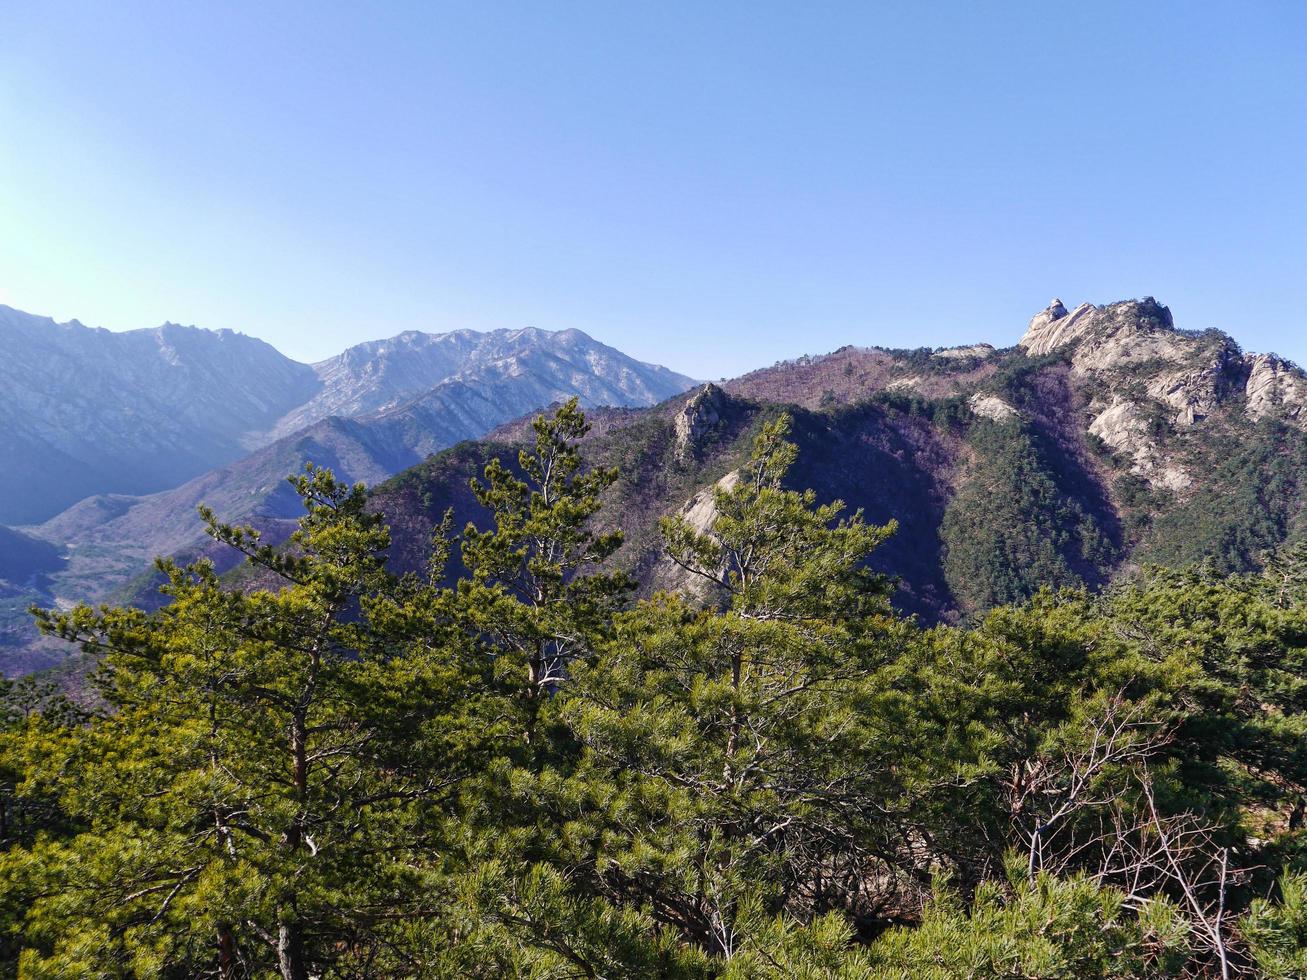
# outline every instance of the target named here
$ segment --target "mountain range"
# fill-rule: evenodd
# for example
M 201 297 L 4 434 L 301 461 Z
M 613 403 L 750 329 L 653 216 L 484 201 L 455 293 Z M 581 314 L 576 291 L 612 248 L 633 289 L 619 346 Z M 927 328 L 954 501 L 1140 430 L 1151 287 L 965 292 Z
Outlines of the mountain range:
M 573 329 L 557 332 L 533 329 L 431 334 L 409 331 L 387 340 L 362 343 L 312 366 L 291 360 L 266 343 L 229 330 L 213 331 L 173 324 L 117 333 L 32 315 L 0 305 L 0 393 L 0 448 L 8 462 L 0 478 L 0 524 L 31 524 L 44 521 L 91 494 L 146 494 L 168 489 L 333 417 L 367 419 L 394 430 L 417 425 L 424 431 L 411 437 L 422 449 L 480 435 L 494 425 L 572 392 L 591 405 L 648 405 L 686 388 L 693 381 L 661 367 L 637 362 Z
M 14 355 L 0 362 L 0 450 L 8 463 L 0 479 L 0 524 L 8 524 L 0 538 L 0 672 L 42 664 L 24 612 L 28 603 L 109 598 L 148 567 L 154 554 L 195 554 L 207 544 L 195 506 L 204 501 L 226 516 L 262 524 L 274 532 L 300 513 L 300 505 L 283 478 L 310 461 L 331 468 L 345 480 L 376 483 L 449 446 L 575 394 L 588 406 L 648 406 L 692 386 L 693 380 L 659 366 L 639 362 L 575 330 L 524 329 L 432 334 L 409 331 L 386 340 L 362 343 L 315 365 L 300 364 L 264 343 L 238 333 L 177 326 L 114 333 L 0 308 L 0 344 Z
M 616 560 L 635 574 L 645 590 L 689 586 L 660 556 L 656 520 L 679 510 L 703 528 L 712 523 L 712 486 L 731 479 L 762 420 L 789 410 L 801 456 L 790 480 L 900 527 L 874 561 L 898 579 L 897 605 L 929 621 L 955 621 L 1047 586 L 1105 587 L 1149 564 L 1247 568 L 1302 535 L 1307 476 L 1307 374 L 1275 355 L 1246 353 L 1224 332 L 1178 330 L 1166 306 L 1147 298 L 1071 309 L 1057 300 L 1032 318 L 1018 346 L 903 350 L 855 346 L 774 365 L 718 385 L 693 387 L 689 379 L 632 360 L 576 331 L 410 334 L 355 347 L 319 365 L 297 365 L 250 338 L 168 327 L 138 333 L 114 371 L 148 380 L 170 356 L 198 387 L 222 377 L 238 378 L 219 421 L 181 412 L 167 438 L 203 429 L 229 460 L 148 496 L 102 491 L 0 540 L 0 670 L 31 669 L 56 662 L 67 653 L 33 638 L 21 610 L 27 603 L 109 598 L 147 604 L 155 601 L 148 563 L 153 554 L 211 555 L 193 511 L 203 501 L 227 518 L 254 522 L 275 540 L 290 529 L 300 507 L 283 478 L 309 459 L 374 486 L 372 500 L 394 528 L 396 568 L 423 570 L 431 531 L 448 506 L 460 520 L 486 521 L 467 485 L 492 456 L 513 465 L 532 413 L 574 392 L 593 410 L 586 454 L 623 472 L 599 518 L 628 536 Z M 133 428 L 116 416 L 96 424 L 121 431 L 122 459 L 129 460 Z M 45 426 L 49 443 L 76 448 L 63 429 Z M 208 369 L 201 352 L 212 347 L 228 358 Z M 255 376 L 278 378 L 286 390 L 264 391 Z M 239 356 L 261 365 L 246 376 L 232 367 Z M 142 403 L 141 416 L 167 402 L 160 396 Z

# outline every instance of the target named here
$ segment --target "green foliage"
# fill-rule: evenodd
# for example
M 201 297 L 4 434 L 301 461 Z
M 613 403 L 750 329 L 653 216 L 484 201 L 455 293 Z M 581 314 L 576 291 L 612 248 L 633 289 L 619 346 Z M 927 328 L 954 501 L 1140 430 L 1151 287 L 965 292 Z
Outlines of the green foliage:
M 478 501 L 494 515 L 495 526 L 482 532 L 470 523 L 461 536 L 460 553 L 469 576 L 459 583 L 459 607 L 469 631 L 480 639 L 500 671 L 515 671 L 529 706 L 528 732 L 532 731 L 540 702 L 566 680 L 573 663 L 589 655 L 596 637 L 608 632 L 610 620 L 634 585 L 622 573 L 594 571 L 622 545 L 622 532 L 597 533 L 592 526 L 603 493 L 618 477 L 613 468 L 584 470 L 576 444 L 589 429 L 574 397 L 549 418 L 539 417 L 534 422 L 535 446 L 519 453 L 520 478 L 495 458 L 485 467 L 484 482 L 474 480 L 471 487 Z
M 366 513 L 363 488 L 340 487 L 325 471 L 312 470 L 294 481 L 307 510 L 289 550 L 261 546 L 256 531 L 219 524 L 207 513 L 210 532 L 282 580 L 281 591 L 242 593 L 225 589 L 206 563 L 184 568 L 161 561 L 172 603 L 154 615 L 121 608 L 40 613 L 42 627 L 103 654 L 100 687 L 111 710 L 82 727 L 28 732 L 24 794 L 52 794 L 83 831 L 9 852 L 2 873 L 36 897 L 25 915 L 22 968 L 33 975 L 87 975 L 106 969 L 141 975 L 176 973 L 205 958 L 227 972 L 239 961 L 253 970 L 277 964 L 291 978 L 319 972 L 323 963 L 378 955 L 396 918 L 420 907 L 407 852 L 427 836 L 423 814 L 447 801 L 450 785 L 477 765 L 484 731 L 467 718 L 476 711 L 481 665 L 403 645 L 369 627 L 397 585 L 383 568 L 388 535 L 377 516 Z
M 1264 567 L 1263 593 L 1279 608 L 1288 609 L 1298 606 L 1307 605 L 1307 541 L 1298 541 L 1269 556 Z
M 917 977 L 929 980 L 1029 977 L 1087 980 L 1091 978 L 1153 977 L 1177 976 L 1189 955 L 1188 926 L 1178 909 L 1164 899 L 1154 899 L 1138 911 L 1127 906 L 1124 893 L 1101 888 L 1081 877 L 1061 881 L 1042 874 L 1034 881 L 1016 880 L 1008 891 L 998 883 L 983 884 L 968 905 L 945 889 L 926 908 L 918 928 L 892 930 L 871 947 L 872 978 Z
M 1273 980 L 1287 980 L 1307 976 L 1307 875 L 1300 873 L 1287 873 L 1279 881 L 1280 902 L 1276 904 L 1262 899 L 1255 900 L 1241 924 L 1242 932 L 1246 937 L 1260 976 Z
M 1023 425 L 1015 420 L 1000 423 L 980 421 L 971 429 L 970 444 L 976 457 L 971 473 L 946 510 L 939 534 L 945 546 L 944 570 L 950 587 L 966 611 L 975 611 L 1028 599 L 1042 586 L 1057 588 L 1092 583 L 1116 555 L 1112 538 L 1060 476 L 1047 447 Z
M 160 563 L 169 602 L 155 612 L 110 607 L 37 612 L 42 627 L 99 657 L 97 711 L 82 711 L 42 680 L 0 683 L 0 976 L 312 977 L 751 978 L 1302 976 L 1307 970 L 1307 595 L 1302 548 L 1282 549 L 1258 575 L 1151 571 L 1101 597 L 1078 588 L 1032 591 L 1039 578 L 1076 586 L 1110 546 L 1095 520 L 1067 503 L 1068 470 L 1034 428 L 971 423 L 976 470 L 949 512 L 953 584 L 978 607 L 1014 598 L 960 626 L 925 628 L 890 611 L 890 585 L 867 561 L 894 531 L 785 485 L 796 458 L 788 416 L 760 419 L 751 457 L 713 490 L 711 521 L 664 520 L 664 554 L 696 587 L 632 603 L 627 578 L 611 570 L 622 535 L 599 526 L 601 499 L 620 475 L 582 459 L 586 422 L 574 401 L 534 425 L 535 442 L 511 462 L 491 455 L 471 491 L 491 520 L 455 534 L 449 515 L 432 540 L 428 576 L 396 576 L 385 565 L 391 535 L 363 492 L 312 468 L 292 481 L 306 508 L 297 533 L 279 548 L 204 511 L 211 535 L 249 559 L 244 577 L 220 578 L 209 564 Z M 969 523 L 981 518 L 1000 529 L 968 546 Z M 1009 388 L 1038 380 L 1017 371 Z
M 1199 486 L 1178 505 L 1157 516 L 1138 556 L 1141 561 L 1180 567 L 1209 560 L 1219 572 L 1230 573 L 1251 570 L 1263 554 L 1280 548 L 1288 539 L 1298 517 L 1298 504 L 1307 488 L 1307 435 L 1279 421 L 1265 420 L 1250 431 L 1236 430 L 1212 446 L 1205 455 L 1195 461 L 1206 475 Z

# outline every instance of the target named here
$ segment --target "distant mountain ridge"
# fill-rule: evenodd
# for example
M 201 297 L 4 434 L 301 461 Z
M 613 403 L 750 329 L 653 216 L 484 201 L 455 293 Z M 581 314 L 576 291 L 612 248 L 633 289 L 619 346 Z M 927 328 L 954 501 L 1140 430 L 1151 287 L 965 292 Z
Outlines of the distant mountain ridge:
M 209 331 L 169 323 L 157 328 L 116 333 L 72 322 L 61 324 L 0 305 L 0 456 L 0 524 L 39 522 L 92 493 L 141 493 L 162 489 L 242 455 L 258 443 L 259 435 L 320 387 L 313 368 L 290 360 L 266 343 L 231 331 Z
M 463 411 L 467 424 L 446 426 L 452 439 L 469 438 L 524 411 L 545 404 L 564 390 L 581 395 L 587 404 L 650 405 L 694 382 L 665 368 L 635 361 L 577 331 L 507 330 L 429 334 L 410 331 L 388 340 L 365 342 L 316 365 L 293 362 L 266 343 L 229 330 L 213 331 L 173 324 L 120 333 L 50 320 L 0 305 L 0 430 L 0 451 L 8 463 L 0 472 L 0 524 L 37 524 L 91 494 L 148 494 L 173 487 L 332 416 L 364 417 L 399 408 L 427 396 L 448 411 L 461 409 L 446 383 L 462 382 L 468 391 L 493 389 L 504 411 L 475 406 Z
M 285 416 L 272 428 L 271 435 L 279 438 L 329 416 L 362 417 L 377 415 L 428 398 L 437 398 L 438 387 L 461 384 L 468 387 L 516 379 L 514 396 L 518 405 L 542 405 L 562 390 L 570 390 L 591 405 L 650 405 L 692 384 L 692 380 L 660 366 L 636 362 L 617 350 L 598 343 L 579 330 L 548 331 L 531 328 L 485 332 L 462 330 L 438 335 L 407 331 L 389 339 L 358 344 L 336 356 L 312 365 L 323 387 L 314 397 Z
M 376 483 L 459 441 L 475 438 L 516 417 L 577 394 L 585 405 L 649 406 L 693 385 L 692 380 L 656 365 L 642 363 L 577 331 L 513 330 L 427 334 L 410 331 L 388 340 L 365 342 L 314 366 L 295 363 L 264 343 L 237 333 L 172 326 L 118 334 L 0 308 L 0 342 L 18 354 L 0 364 L 0 449 L 8 455 L 0 495 L 0 671 L 43 663 L 25 611 L 28 604 L 109 598 L 145 571 L 155 554 L 196 555 L 208 545 L 195 506 L 207 502 L 227 518 L 255 522 L 276 538 L 302 510 L 284 478 L 310 461 L 333 469 L 343 480 Z

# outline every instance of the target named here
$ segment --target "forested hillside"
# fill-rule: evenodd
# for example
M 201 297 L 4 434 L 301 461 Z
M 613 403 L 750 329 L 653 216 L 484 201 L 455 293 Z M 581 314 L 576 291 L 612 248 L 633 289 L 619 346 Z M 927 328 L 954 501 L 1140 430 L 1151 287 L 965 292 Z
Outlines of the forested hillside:
M 1135 575 L 1147 563 L 1182 568 L 1205 561 L 1222 573 L 1253 571 L 1271 554 L 1302 539 L 1307 482 L 1307 378 L 1288 364 L 1259 375 L 1267 358 L 1243 354 L 1223 333 L 1188 334 L 1174 329 L 1167 308 L 1145 300 L 1037 315 L 1020 347 L 1005 352 L 981 346 L 951 350 L 891 351 L 852 348 L 776 366 L 642 412 L 603 413 L 586 451 L 624 474 L 600 514 L 602 524 L 625 531 L 629 545 L 613 563 L 633 575 L 645 591 L 682 585 L 685 577 L 662 558 L 656 528 L 662 516 L 684 512 L 701 525 L 711 516 L 712 486 L 738 472 L 760 424 L 788 411 L 801 456 L 786 485 L 814 489 L 822 502 L 841 498 L 876 522 L 898 521 L 901 531 L 869 560 L 896 579 L 895 607 L 931 622 L 957 622 L 1001 604 L 1025 600 L 1044 587 L 1100 587 Z M 439 455 L 375 489 L 376 507 L 400 528 L 397 567 L 421 570 L 421 543 L 449 505 L 461 519 L 484 516 L 461 489 L 487 454 L 511 454 L 524 433 L 521 425 L 506 427 L 488 444 Z
M 1020 511 L 1048 514 L 1067 534 L 1037 548 L 1017 529 L 1000 529 L 1003 545 L 1067 576 L 1068 587 L 995 607 L 962 625 L 924 626 L 893 611 L 884 566 L 913 532 L 802 488 L 804 476 L 836 465 L 802 452 L 814 426 L 838 433 L 839 417 L 764 411 L 734 414 L 726 400 L 671 494 L 724 471 L 696 506 L 624 535 L 610 519 L 663 452 L 685 454 L 678 427 L 643 418 L 646 440 L 590 440 L 575 401 L 536 421 L 521 453 L 466 445 L 372 498 L 312 469 L 293 483 L 306 508 L 289 548 L 264 546 L 255 533 L 204 514 L 213 541 L 246 557 L 249 572 L 230 582 L 206 564 L 160 563 L 171 603 L 156 611 L 81 608 L 40 612 L 43 629 L 80 643 L 100 661 L 98 702 L 77 707 L 34 678 L 5 687 L 0 755 L 0 964 L 20 976 L 538 977 L 1301 977 L 1307 969 L 1307 758 L 1302 749 L 1307 720 L 1307 548 L 1283 549 L 1251 574 L 1151 569 L 1098 595 L 1074 584 L 1098 548 L 1122 548 L 1138 530 L 1056 504 L 1077 473 L 1052 438 L 1008 419 L 987 427 L 973 471 L 1031 484 Z M 475 463 L 478 472 L 424 542 L 424 574 L 399 574 L 388 553 L 419 548 L 379 504 L 417 500 L 438 479 Z M 878 431 L 951 445 L 962 418 L 873 405 L 841 439 Z M 653 564 L 687 588 L 641 598 L 620 557 L 635 545 Z M 907 449 L 884 435 L 883 462 L 848 480 L 895 479 L 890 462 Z M 723 455 L 743 438 L 743 458 Z

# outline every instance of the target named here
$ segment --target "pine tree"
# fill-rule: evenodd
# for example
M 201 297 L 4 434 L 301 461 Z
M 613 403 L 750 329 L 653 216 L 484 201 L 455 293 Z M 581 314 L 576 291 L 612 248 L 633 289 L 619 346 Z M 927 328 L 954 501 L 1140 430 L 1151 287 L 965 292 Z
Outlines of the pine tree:
M 727 597 L 723 608 L 694 608 L 681 598 L 661 597 L 624 616 L 596 664 L 578 671 L 575 686 L 561 711 L 587 753 L 577 777 L 602 783 L 612 811 L 598 834 L 595 887 L 619 904 L 636 906 L 700 950 L 728 961 L 750 948 L 750 934 L 784 911 L 808 920 L 827 909 L 852 909 L 871 859 L 869 829 L 880 804 L 882 772 L 868 710 L 877 697 L 868 680 L 887 654 L 894 628 L 888 613 L 888 582 L 865 568 L 865 558 L 893 529 L 867 525 L 858 514 L 840 519 L 841 504 L 817 505 L 812 494 L 783 489 L 782 481 L 795 456 L 786 416 L 765 425 L 736 484 L 716 490 L 716 521 L 703 533 L 675 519 L 664 525 L 669 554 L 686 568 L 716 583 Z
M 42 627 L 103 657 L 99 681 L 110 710 L 88 726 L 29 741 L 29 792 L 47 788 L 86 829 L 66 840 L 43 840 L 4 857 L 3 874 L 40 884 L 27 918 L 23 968 L 34 975 L 240 975 L 275 971 L 287 980 L 300 980 L 352 962 L 380 964 L 394 951 L 391 935 L 422 908 L 419 846 L 430 847 L 429 832 L 462 778 L 477 767 L 481 723 L 471 718 L 483 680 L 478 667 L 443 649 L 437 657 L 373 627 L 374 609 L 393 619 L 395 582 L 383 566 L 389 537 L 378 516 L 366 512 L 364 488 L 339 486 L 327 471 L 311 469 L 293 482 L 307 509 L 298 531 L 284 549 L 262 545 L 255 530 L 224 525 L 204 511 L 210 534 L 244 553 L 274 588 L 242 592 L 229 587 L 203 562 L 184 568 L 162 560 L 170 603 L 154 614 L 122 608 L 41 613 Z
M 494 526 L 482 531 L 469 523 L 460 542 L 461 559 L 469 574 L 458 586 L 467 626 L 497 663 L 501 676 L 518 687 L 526 703 L 526 733 L 532 737 L 541 702 L 566 680 L 571 664 L 591 653 L 596 641 L 608 633 L 613 613 L 624 603 L 633 583 L 621 572 L 599 570 L 623 543 L 621 531 L 599 532 L 593 527 L 603 492 L 618 479 L 615 468 L 585 468 L 577 444 L 590 429 L 574 397 L 549 416 L 540 415 L 533 421 L 534 446 L 518 453 L 519 477 L 497 459 L 485 466 L 484 481 L 472 480 L 473 495 L 490 513 Z

